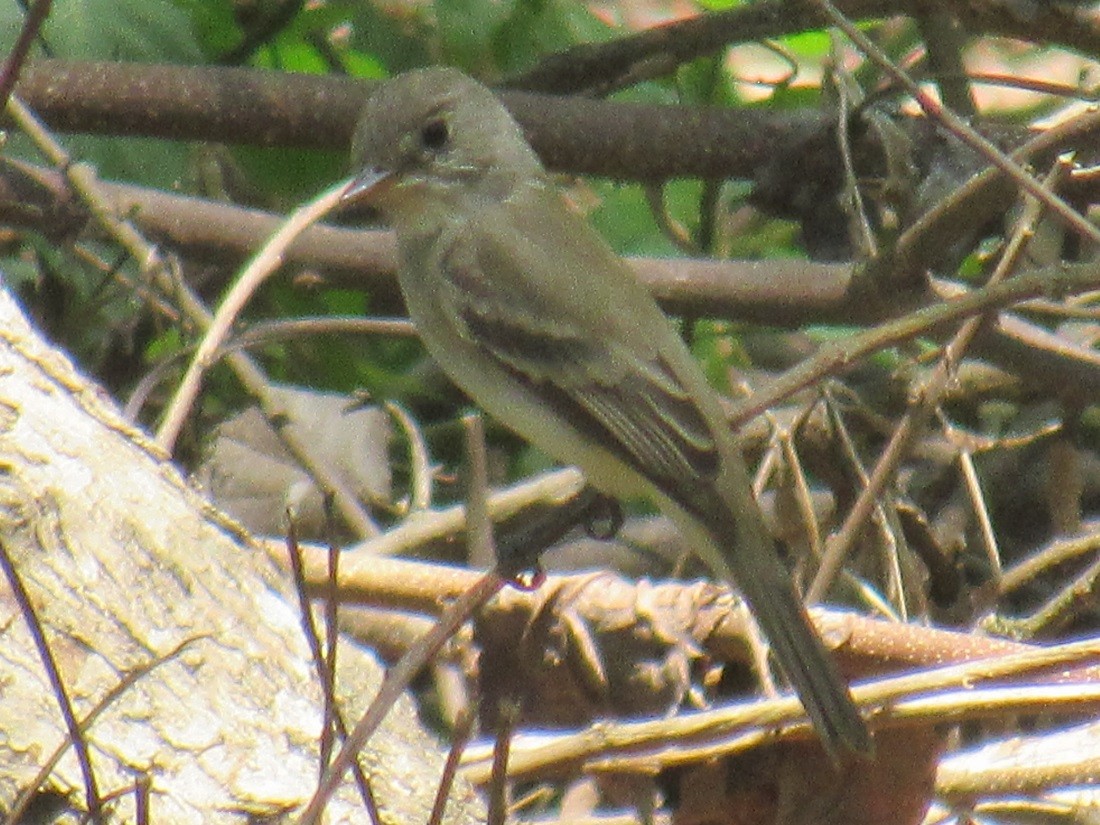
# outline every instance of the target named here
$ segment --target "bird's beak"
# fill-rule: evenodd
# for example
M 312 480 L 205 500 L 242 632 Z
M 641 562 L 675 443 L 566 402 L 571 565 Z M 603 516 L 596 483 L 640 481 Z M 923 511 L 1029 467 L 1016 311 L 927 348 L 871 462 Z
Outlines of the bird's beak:
M 370 202 L 389 187 L 396 180 L 394 175 L 390 170 L 368 167 L 360 172 L 347 186 L 341 195 L 340 202 L 344 205 L 363 201 Z

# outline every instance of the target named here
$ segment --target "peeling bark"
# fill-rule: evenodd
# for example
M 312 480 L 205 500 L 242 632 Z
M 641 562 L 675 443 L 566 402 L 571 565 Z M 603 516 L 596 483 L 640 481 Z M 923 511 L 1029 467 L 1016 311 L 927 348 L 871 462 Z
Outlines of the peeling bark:
M 0 293 L 0 536 L 42 622 L 79 719 L 83 717 L 129 673 L 186 644 L 180 653 L 142 676 L 110 703 L 86 733 L 101 794 L 122 793 L 106 821 L 134 821 L 133 785 L 144 771 L 151 777 L 150 821 L 157 823 L 228 823 L 291 811 L 308 801 L 317 780 L 317 742 L 321 723 L 320 692 L 288 579 L 241 529 L 206 503 L 143 435 L 122 420 L 111 402 L 36 334 L 7 293 Z M 6 809 L 66 737 L 62 716 L 7 581 L 0 583 L 0 804 Z M 406 701 L 397 707 L 361 757 L 386 821 L 425 822 L 443 760 Z M 352 715 L 372 696 L 380 675 L 375 661 L 349 644 L 340 650 L 339 694 Z M 83 805 L 83 779 L 70 747 L 44 786 Z M 329 807 L 330 822 L 366 820 L 350 780 Z M 469 791 L 459 786 L 449 808 L 452 822 L 481 818 Z

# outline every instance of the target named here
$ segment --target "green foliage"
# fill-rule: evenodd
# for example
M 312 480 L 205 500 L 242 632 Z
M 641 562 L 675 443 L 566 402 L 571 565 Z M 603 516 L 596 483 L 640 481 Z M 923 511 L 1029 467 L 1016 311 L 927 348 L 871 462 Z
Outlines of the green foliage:
M 476 76 L 491 79 L 507 76 L 531 67 L 543 56 L 580 43 L 606 39 L 612 32 L 582 4 L 568 0 L 514 0 L 507 2 L 492 0 L 438 0 L 433 6 L 432 39 L 436 45 L 435 61 L 458 66 Z
M 56 57 L 151 62 L 197 63 L 203 59 L 189 16 L 169 0 L 58 0 L 53 5 L 39 41 L 47 53 Z M 0 25 L 5 51 L 11 46 L 22 25 L 23 16 L 17 3 L 6 3 L 0 10 Z
M 515 0 L 508 15 L 493 32 L 491 42 L 496 63 L 495 72 L 506 76 L 533 67 L 543 56 L 567 49 L 579 43 L 600 42 L 612 37 L 614 32 L 592 14 L 586 5 L 566 0 Z
M 42 50 L 61 58 L 214 64 L 233 53 L 255 68 L 307 73 L 345 72 L 364 77 L 381 77 L 430 63 L 450 63 L 492 82 L 532 68 L 546 55 L 621 34 L 584 3 L 573 0 L 438 0 L 434 3 L 386 4 L 349 0 L 310 3 L 246 54 L 239 47 L 283 4 L 261 0 L 233 3 L 226 0 L 58 0 L 43 31 Z M 67 136 L 64 141 L 76 158 L 93 164 L 102 177 L 177 191 L 193 191 L 286 212 L 347 172 L 345 159 L 335 154 L 287 148 L 263 149 L 233 146 L 200 150 L 165 141 Z M 39 255 L 8 258 L 0 263 L 29 292 L 60 288 L 66 299 L 55 303 L 54 327 L 88 367 L 115 376 L 123 393 L 155 364 L 183 365 L 195 334 L 164 321 L 133 325 L 132 293 L 103 272 L 78 263 L 63 249 L 40 241 Z M 437 387 L 424 387 L 420 348 L 414 341 L 326 336 L 269 345 L 256 353 L 272 378 L 346 392 L 363 387 L 376 397 L 405 399 L 430 430 L 455 414 L 453 394 L 444 405 Z M 591 222 L 621 254 L 675 256 L 684 253 L 657 225 L 644 189 L 593 180 Z M 679 69 L 673 77 L 637 84 L 618 97 L 647 102 L 725 105 L 737 101 L 724 61 L 720 56 L 699 59 Z M 371 296 L 352 290 L 319 289 L 308 292 L 277 279 L 256 296 L 246 312 L 249 319 L 372 312 Z M 673 181 L 660 194 L 668 221 L 696 240 L 715 215 L 699 181 Z M 744 360 L 730 327 L 703 325 L 694 342 L 712 377 L 722 382 L 729 362 Z M 218 369 L 206 381 L 204 408 L 211 415 L 240 406 L 239 388 L 226 370 Z M 15 3 L 0 8 L 0 32 L 10 47 L 23 21 Z M 748 237 L 766 238 L 754 252 L 772 254 L 771 244 L 791 239 L 770 224 Z M 132 361 L 123 369 L 107 366 L 118 354 L 121 340 Z M 126 278 L 137 278 L 137 266 L 124 258 L 114 264 Z M 214 303 L 233 273 L 221 272 L 208 300 Z M 10 141 L 6 151 L 37 157 L 19 138 Z M 717 207 L 731 203 L 728 191 Z M 742 237 L 739 252 L 752 247 Z M 91 296 L 88 283 L 100 284 Z
M 343 71 L 374 78 L 433 62 L 450 63 L 492 81 L 530 69 L 545 55 L 615 36 L 617 31 L 577 0 L 440 0 L 427 4 L 393 5 L 345 0 L 311 3 L 243 58 L 251 66 L 283 71 L 317 73 Z M 58 0 L 41 35 L 42 51 L 63 58 L 211 64 L 237 52 L 251 30 L 282 5 L 275 2 L 233 3 L 222 0 Z M 199 151 L 166 141 L 68 136 L 64 140 L 75 158 L 92 163 L 102 177 L 166 189 L 237 198 L 285 213 L 346 172 L 346 160 L 332 153 L 230 146 L 220 151 Z M 194 334 L 162 321 L 133 333 L 131 292 L 58 248 L 41 241 L 38 255 L 8 258 L 0 263 L 32 295 L 48 287 L 68 297 L 54 304 L 53 326 L 88 367 L 123 377 L 122 392 L 154 363 L 184 363 Z M 326 337 L 268 345 L 257 353 L 272 378 L 349 392 L 363 386 L 377 397 L 404 397 L 430 426 L 433 415 L 452 416 L 455 408 L 439 405 L 439 393 L 423 390 L 420 349 L 414 341 Z M 589 184 L 598 201 L 590 220 L 620 254 L 673 256 L 683 252 L 657 227 L 643 188 L 596 181 Z M 355 291 L 323 289 L 306 292 L 279 280 L 265 288 L 247 309 L 249 318 L 371 312 L 371 297 Z M 619 96 L 629 100 L 725 104 L 734 99 L 721 59 L 705 58 L 682 68 L 674 78 L 640 84 Z M 676 181 L 665 186 L 661 196 L 670 221 L 694 237 L 700 232 L 702 185 L 696 181 Z M 225 370 L 215 370 L 206 385 L 205 411 L 233 410 L 238 404 L 236 384 Z M 11 46 L 23 20 L 15 3 L 0 8 L 1 45 Z M 123 370 L 107 367 L 106 360 L 117 356 L 121 330 L 140 361 Z M 723 373 L 728 346 L 698 346 L 715 376 Z M 37 159 L 36 153 L 16 137 L 6 151 Z M 123 258 L 117 265 L 126 278 L 138 277 L 134 263 Z M 90 295 L 88 283 L 100 284 Z
M 426 8 L 412 5 L 398 12 L 383 11 L 372 3 L 359 3 L 348 21 L 351 29 L 349 54 L 365 56 L 374 64 L 384 68 L 391 74 L 435 62 L 436 38 L 432 28 L 430 11 Z
M 192 18 L 169 0 L 56 0 L 42 30 L 35 54 L 67 59 L 132 61 L 188 64 L 202 62 L 203 54 L 192 26 Z M 184 150 L 162 141 L 81 136 L 66 139 L 66 145 L 74 158 L 94 164 L 102 176 L 131 180 L 153 186 L 168 187 L 178 183 L 184 170 Z M 24 21 L 18 3 L 0 4 L 0 47 L 6 52 L 13 46 Z M 16 140 L 7 151 L 11 154 L 35 157 L 24 142 Z
M 174 5 L 182 12 L 188 15 L 191 27 L 203 53 L 206 58 L 213 59 L 229 50 L 239 42 L 242 33 L 233 14 L 233 4 L 222 0 L 174 0 Z

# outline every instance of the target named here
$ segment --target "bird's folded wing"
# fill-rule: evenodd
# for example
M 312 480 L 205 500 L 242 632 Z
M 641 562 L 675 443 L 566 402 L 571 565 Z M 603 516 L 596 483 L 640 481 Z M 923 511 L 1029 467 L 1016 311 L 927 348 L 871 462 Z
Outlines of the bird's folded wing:
M 515 255 L 494 245 L 494 238 L 481 235 L 477 243 L 458 241 L 444 260 L 445 289 L 468 338 L 562 417 L 664 489 L 681 488 L 715 477 L 721 460 L 709 420 L 655 343 L 667 329 L 649 329 L 647 334 L 619 329 L 609 317 L 597 328 L 585 327 L 593 322 L 590 301 L 568 290 L 548 296 L 536 289 L 531 279 L 540 277 L 540 267 L 554 265 L 553 259 L 524 260 L 518 268 Z M 608 304 L 601 312 L 614 313 L 617 307 Z M 658 322 L 666 327 L 668 322 L 658 315 Z M 585 276 L 599 279 L 599 272 Z

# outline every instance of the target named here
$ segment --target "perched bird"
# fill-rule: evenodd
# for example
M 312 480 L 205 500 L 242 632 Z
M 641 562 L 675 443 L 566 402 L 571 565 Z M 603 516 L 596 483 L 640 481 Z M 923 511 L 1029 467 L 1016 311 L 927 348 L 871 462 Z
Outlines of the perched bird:
M 578 466 L 595 487 L 616 498 L 647 498 L 673 517 L 714 574 L 739 588 L 827 748 L 835 754 L 844 749 L 869 755 L 872 741 L 846 686 L 813 629 L 775 549 L 752 493 L 747 470 L 716 396 L 680 336 L 633 273 L 561 198 L 515 121 L 489 89 L 453 68 L 428 68 L 409 72 L 384 83 L 370 98 L 355 132 L 352 158 L 358 172 L 344 198 L 373 204 L 396 231 L 400 258 L 399 282 L 411 317 L 428 350 L 449 377 L 491 415 L 558 460 Z

